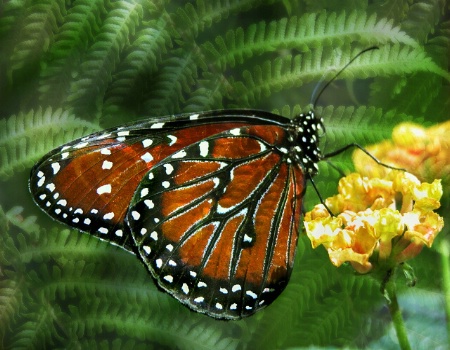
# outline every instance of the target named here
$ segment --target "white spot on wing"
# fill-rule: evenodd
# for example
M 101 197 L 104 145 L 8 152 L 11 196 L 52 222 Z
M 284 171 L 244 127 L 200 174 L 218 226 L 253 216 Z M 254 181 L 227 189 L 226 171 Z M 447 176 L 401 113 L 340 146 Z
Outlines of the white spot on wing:
M 159 123 L 156 123 L 151 125 L 150 128 L 153 129 L 158 129 L 163 128 L 165 123 L 163 122 Z
M 237 136 L 241 134 L 241 130 L 238 128 L 234 128 L 236 129 L 233 129 L 229 131 L 230 133 L 231 134 Z
M 168 163 L 163 165 L 165 169 L 167 175 L 169 175 L 174 171 L 174 167 L 170 164 Z
M 102 195 L 100 194 L 111 193 L 112 188 L 110 184 L 106 184 L 108 185 L 104 185 L 97 188 L 97 194 Z
M 105 220 L 110 220 L 114 217 L 114 213 L 112 212 L 110 212 L 106 214 L 103 216 L 104 221 Z
M 247 290 L 246 293 L 246 295 L 250 296 L 251 298 L 255 299 L 257 298 L 257 294 L 250 290 Z
M 146 199 L 148 200 L 144 200 L 144 204 L 149 208 L 147 209 L 153 209 L 154 207 L 154 202 L 152 200 Z
M 154 159 L 152 155 L 148 152 L 145 153 L 145 154 L 141 156 L 141 160 L 142 159 L 147 163 L 151 162 Z
M 73 148 L 79 149 L 85 147 L 89 145 L 89 143 L 87 142 L 80 142 L 82 143 L 78 143 L 78 144 L 73 146 Z
M 40 187 L 45 183 L 45 176 L 44 176 L 42 177 L 41 177 L 37 183 L 37 186 Z
M 169 144 L 167 145 L 171 146 L 176 143 L 177 139 L 177 137 L 173 135 L 167 135 L 167 136 L 170 140 Z
M 104 160 L 102 165 L 102 169 L 108 169 L 108 170 L 112 168 L 113 164 L 112 162 L 105 160 Z
M 173 281 L 173 276 L 169 275 L 167 275 L 163 277 L 163 279 L 170 283 L 174 282 Z
M 187 154 L 185 150 L 182 150 L 172 155 L 172 158 L 178 159 L 180 158 L 184 158 Z
M 189 288 L 187 284 L 185 283 L 184 282 L 181 288 L 181 289 L 183 292 L 183 293 L 187 295 L 189 292 Z
M 199 116 L 199 114 L 194 114 L 190 116 L 189 119 L 192 120 L 197 120 Z
M 139 220 L 140 216 L 140 213 L 136 211 L 132 211 L 131 214 L 134 220 Z
M 163 181 L 162 184 L 163 187 L 166 188 L 170 187 L 170 183 L 167 181 Z
M 200 155 L 200 156 L 205 157 L 208 155 L 209 151 L 209 142 L 207 141 L 202 141 L 199 143 Z
M 64 199 L 60 199 L 62 200 L 59 200 L 56 204 L 63 206 L 67 206 L 67 201 Z
M 103 227 L 100 227 L 98 230 L 99 233 L 106 234 L 108 233 L 108 229 Z
M 148 139 L 144 139 L 142 142 L 144 148 L 149 147 L 151 144 L 152 146 L 153 140 L 149 139 Z
M 265 144 L 261 142 L 259 142 L 260 148 L 260 152 L 263 152 L 267 150 L 267 148 Z
M 129 136 L 129 131 L 121 131 L 117 133 L 117 136 Z
M 100 153 L 104 155 L 109 155 L 111 154 L 111 150 L 107 148 L 104 148 L 100 150 Z
M 242 289 L 241 286 L 242 285 L 236 284 L 234 286 L 233 284 L 232 291 L 232 292 L 236 292 L 241 290 Z
M 151 248 L 148 246 L 145 245 L 144 244 L 143 249 L 148 256 L 151 252 Z
M 148 195 L 149 191 L 148 188 L 143 188 L 141 191 L 141 198 L 142 198 Z

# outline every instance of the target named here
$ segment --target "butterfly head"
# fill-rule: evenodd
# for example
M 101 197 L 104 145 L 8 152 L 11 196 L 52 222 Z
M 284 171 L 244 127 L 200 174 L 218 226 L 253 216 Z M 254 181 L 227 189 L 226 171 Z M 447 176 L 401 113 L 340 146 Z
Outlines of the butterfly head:
M 307 173 L 311 175 L 317 174 L 318 170 L 317 163 L 323 158 L 319 146 L 319 138 L 324 135 L 325 130 L 322 118 L 316 116 L 312 110 L 307 113 L 303 113 L 292 120 L 293 130 L 293 139 L 295 155 L 294 157 L 297 164 L 300 164 Z

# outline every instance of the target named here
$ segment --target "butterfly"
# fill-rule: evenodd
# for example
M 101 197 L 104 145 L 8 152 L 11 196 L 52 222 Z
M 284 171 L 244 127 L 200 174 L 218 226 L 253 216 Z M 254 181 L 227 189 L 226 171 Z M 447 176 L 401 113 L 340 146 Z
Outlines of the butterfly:
M 37 205 L 56 220 L 122 247 L 138 256 L 149 271 L 159 287 L 193 310 L 220 319 L 238 319 L 251 315 L 272 303 L 286 287 L 292 271 L 297 243 L 303 196 L 307 180 L 317 173 L 317 163 L 322 158 L 318 143 L 325 131 L 322 120 L 311 111 L 291 119 L 258 110 L 220 110 L 215 111 L 154 118 L 94 133 L 66 144 L 45 155 L 32 169 L 29 184 L 30 190 Z

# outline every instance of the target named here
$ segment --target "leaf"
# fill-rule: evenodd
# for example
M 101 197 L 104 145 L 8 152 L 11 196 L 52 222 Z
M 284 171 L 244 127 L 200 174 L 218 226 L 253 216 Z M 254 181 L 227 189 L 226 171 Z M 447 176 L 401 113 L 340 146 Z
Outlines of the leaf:
M 7 179 L 16 172 L 30 166 L 39 158 L 52 149 L 64 143 L 98 129 L 97 125 L 81 120 L 60 109 L 53 111 L 50 107 L 44 110 L 41 108 L 9 117 L 7 120 L 0 120 L 0 157 L 1 161 L 0 170 L 0 176 L 3 181 Z
M 378 21 L 375 13 L 369 16 L 365 12 L 354 10 L 347 14 L 345 10 L 339 13 L 328 13 L 324 11 L 317 13 L 308 13 L 298 18 L 294 16 L 268 23 L 262 22 L 250 25 L 246 30 L 240 27 L 235 30 L 228 31 L 225 37 L 221 36 L 216 37 L 215 44 L 208 42 L 201 46 L 209 55 L 209 59 L 215 61 L 222 70 L 229 64 L 232 68 L 237 64 L 242 64 L 249 58 L 267 52 L 285 49 L 307 52 L 320 47 L 329 46 L 333 47 L 340 46 L 346 43 L 357 41 L 362 49 L 374 45 L 382 46 L 387 43 L 400 43 L 417 47 L 418 45 L 414 40 L 403 32 L 390 21 L 383 18 Z
M 252 71 L 243 71 L 243 81 L 233 82 L 234 94 L 242 106 L 249 106 L 254 105 L 263 98 L 275 92 L 295 86 L 300 86 L 314 80 L 318 80 L 332 68 L 340 69 L 356 55 L 345 49 L 343 55 L 333 54 L 326 48 L 312 51 L 301 55 L 284 57 L 266 61 L 261 65 L 256 65 Z M 418 72 L 427 72 L 436 74 L 450 81 L 450 74 L 435 64 L 422 50 L 396 44 L 391 46 L 386 45 L 379 49 L 368 52 L 361 56 L 356 60 L 339 75 L 339 79 L 345 78 L 349 79 L 374 77 L 410 74 Z
M 119 1 L 114 3 L 114 9 L 108 13 L 108 16 L 104 22 L 94 44 L 90 47 L 80 66 L 78 79 L 72 82 L 67 100 L 68 107 L 72 107 L 80 114 L 87 116 L 92 115 L 98 108 L 102 101 L 102 97 L 106 90 L 108 85 L 112 79 L 112 73 L 120 59 L 120 54 L 128 43 L 130 36 L 135 33 L 135 30 L 143 16 L 143 9 L 141 4 L 136 2 L 131 2 Z

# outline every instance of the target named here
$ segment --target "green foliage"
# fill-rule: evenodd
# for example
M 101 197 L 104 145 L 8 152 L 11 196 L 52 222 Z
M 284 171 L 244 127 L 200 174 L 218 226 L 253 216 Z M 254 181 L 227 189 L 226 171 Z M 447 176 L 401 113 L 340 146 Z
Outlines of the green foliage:
M 312 250 L 303 234 L 300 239 L 294 272 L 286 290 L 270 307 L 248 319 L 236 322 L 220 322 L 192 312 L 156 288 L 146 270 L 133 255 L 88 235 L 69 230 L 40 213 L 32 201 L 27 188 L 28 173 L 34 162 L 55 147 L 104 127 L 152 116 L 233 107 L 270 110 L 291 117 L 311 107 L 311 99 L 317 103 L 316 112 L 323 117 L 327 132 L 321 146 L 325 154 L 353 142 L 365 145 L 389 138 L 395 123 L 408 120 L 428 125 L 448 119 L 450 89 L 449 58 L 450 37 L 449 4 L 446 0 L 345 1 L 309 0 L 194 0 L 190 1 L 146 0 L 18 0 L 0 2 L 0 195 L 0 347 L 5 349 L 36 348 L 159 348 L 202 349 L 332 347 L 392 346 L 385 335 L 389 320 L 383 309 L 377 283 L 368 276 L 355 276 L 348 267 L 334 268 L 323 250 Z M 432 305 L 442 296 L 438 269 L 431 274 L 426 271 L 439 260 L 438 253 L 432 251 L 421 255 L 414 263 L 420 284 L 420 298 Z M 339 176 L 337 169 L 322 161 L 315 181 L 323 197 L 334 194 Z M 365 53 L 344 70 L 316 101 L 312 92 L 317 84 L 322 85 L 360 51 L 375 44 L 380 49 Z M 345 171 L 352 170 L 350 153 L 345 153 L 333 159 L 333 165 Z M 310 187 L 303 202 L 308 209 L 318 202 L 317 196 Z M 432 307 L 427 314 L 433 321 L 444 316 L 438 307 Z M 412 315 L 412 327 L 424 327 L 420 316 Z M 419 342 L 425 350 L 433 339 L 423 336 Z M 417 306 L 412 296 L 405 304 L 412 310 Z M 444 341 L 444 330 L 439 329 L 439 341 Z
M 0 175 L 3 181 L 16 172 L 25 168 L 30 168 L 37 159 L 47 152 L 60 145 L 98 129 L 97 125 L 87 121 L 81 120 L 60 109 L 53 111 L 50 106 L 45 110 L 39 107 L 36 111 L 32 110 L 18 115 L 13 115 L 5 120 L 0 120 L 0 157 L 1 161 L 0 170 Z

